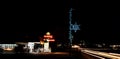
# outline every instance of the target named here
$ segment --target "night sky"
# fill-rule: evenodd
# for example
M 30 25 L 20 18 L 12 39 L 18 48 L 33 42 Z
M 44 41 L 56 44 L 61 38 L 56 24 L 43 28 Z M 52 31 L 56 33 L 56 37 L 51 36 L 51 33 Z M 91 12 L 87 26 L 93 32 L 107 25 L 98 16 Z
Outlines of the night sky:
M 117 3 L 112 5 L 113 4 L 105 3 L 101 2 L 101 3 L 96 1 L 96 3 L 95 3 L 91 1 L 80 1 L 76 0 L 72 1 L 63 0 L 51 1 L 43 0 L 45 1 L 34 2 L 36 1 L 16 1 L 15 3 L 10 1 L 3 2 L 3 3 L 1 6 L 1 23 L 0 28 L 1 26 L 0 35 L 0 42 L 7 42 L 26 41 L 39 41 L 40 37 L 42 38 L 45 33 L 49 31 L 50 32 L 51 32 L 56 40 L 62 42 L 66 42 L 68 41 L 69 19 L 68 17 L 69 13 L 68 13 L 70 8 L 72 7 L 74 9 L 73 12 L 73 23 L 76 21 L 79 25 L 80 23 L 80 30 L 79 30 L 75 33 L 73 33 L 75 38 L 73 39 L 77 42 L 79 42 L 81 40 L 86 40 L 84 41 L 95 43 L 95 42 L 99 43 L 103 42 L 110 43 L 114 43 L 118 42 L 119 43 L 120 41 L 118 41 L 119 39 L 119 25 L 120 25 L 118 20 L 120 20 L 119 13 L 119 7 Z

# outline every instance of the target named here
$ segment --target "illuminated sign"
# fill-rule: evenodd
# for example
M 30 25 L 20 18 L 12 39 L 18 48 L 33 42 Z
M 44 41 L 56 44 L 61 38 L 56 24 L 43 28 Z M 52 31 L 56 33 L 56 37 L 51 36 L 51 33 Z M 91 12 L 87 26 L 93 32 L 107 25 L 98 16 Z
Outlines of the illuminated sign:
M 44 38 L 53 38 L 53 36 L 51 35 L 44 35 Z
M 48 41 L 52 42 L 56 41 L 54 39 L 49 39 Z
M 45 36 L 44 34 L 44 40 L 48 39 L 47 40 L 47 41 L 52 42 L 56 41 L 53 39 L 52 40 L 53 36 L 49 34 L 51 33 L 49 32 L 47 32 Z
M 47 42 L 48 43 L 44 43 L 44 49 L 48 49 L 49 47 L 49 43 Z

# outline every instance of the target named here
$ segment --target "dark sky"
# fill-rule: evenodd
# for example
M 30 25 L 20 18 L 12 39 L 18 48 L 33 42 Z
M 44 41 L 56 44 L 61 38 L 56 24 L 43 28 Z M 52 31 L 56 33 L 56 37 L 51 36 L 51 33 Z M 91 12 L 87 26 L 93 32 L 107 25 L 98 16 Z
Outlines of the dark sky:
M 53 34 L 55 39 L 64 39 L 64 37 L 67 31 L 66 32 L 68 25 L 67 23 L 68 19 L 67 21 L 67 16 L 69 3 L 70 2 L 64 1 L 60 0 L 62 1 L 37 1 L 39 2 L 31 1 L 20 1 L 15 2 L 7 1 L 9 2 L 4 2 L 1 7 L 1 29 L 0 33 L 1 41 L 39 41 L 39 40 L 38 36 L 43 37 L 44 34 L 49 31 L 49 33 L 50 31 L 52 35 Z
M 83 1 L 73 0 L 75 1 L 69 0 L 70 1 L 64 0 L 54 1 L 50 0 L 50 1 L 45 0 L 43 1 L 38 1 L 40 2 L 34 1 L 18 1 L 14 2 L 10 1 L 3 2 L 3 3 L 1 6 L 1 23 L 0 27 L 1 27 L 0 33 L 1 41 L 9 42 L 10 41 L 36 41 L 40 40 L 38 39 L 39 35 L 41 37 L 48 31 L 50 31 L 52 35 L 53 34 L 55 39 L 60 41 L 65 42 L 68 40 L 68 25 L 69 27 L 68 18 L 68 14 L 70 7 L 73 7 L 73 24 L 75 20 L 76 21 L 80 24 L 80 29 L 82 29 L 76 32 L 78 33 L 74 33 L 75 38 L 73 39 L 77 41 L 84 40 L 92 42 L 98 42 L 99 39 L 99 42 L 110 42 L 111 37 L 114 42 L 118 41 L 118 39 L 116 39 L 120 36 L 116 33 L 119 33 L 119 30 L 115 30 L 119 28 L 119 21 L 118 21 L 120 18 L 118 14 L 119 14 L 119 7 L 117 3 L 116 4 L 110 3 L 111 4 L 102 2 L 100 4 L 97 0 L 95 4 L 93 1 Z M 114 40 L 115 39 L 117 40 Z

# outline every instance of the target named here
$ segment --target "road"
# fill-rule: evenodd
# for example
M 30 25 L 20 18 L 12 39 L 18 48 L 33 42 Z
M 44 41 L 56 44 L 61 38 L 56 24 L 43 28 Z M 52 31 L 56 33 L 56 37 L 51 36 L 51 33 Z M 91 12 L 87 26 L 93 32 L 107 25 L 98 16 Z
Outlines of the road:
M 23 58 L 28 59 L 42 59 L 40 58 L 47 59 L 82 59 L 80 58 L 75 56 L 74 54 L 72 55 L 67 52 L 54 52 L 50 53 L 44 53 L 34 54 L 36 53 L 28 54 L 23 54 L 25 53 L 21 54 L 1 54 L 0 57 L 4 59 L 7 58 L 11 59 L 15 59 L 19 58 L 20 59 L 25 59 Z

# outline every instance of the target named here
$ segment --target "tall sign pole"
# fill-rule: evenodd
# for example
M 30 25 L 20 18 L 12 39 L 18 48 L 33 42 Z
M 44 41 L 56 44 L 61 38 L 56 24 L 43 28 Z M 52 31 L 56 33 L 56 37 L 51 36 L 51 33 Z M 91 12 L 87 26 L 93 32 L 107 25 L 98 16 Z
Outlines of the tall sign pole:
M 71 27 L 72 23 L 71 25 L 72 17 L 72 7 L 69 11 L 69 34 L 70 46 L 71 46 L 73 37 L 72 34 Z
M 73 42 L 72 43 L 73 38 L 72 31 L 73 29 L 75 33 L 77 30 L 80 30 L 79 26 L 81 25 L 78 25 L 75 21 L 75 24 L 72 24 L 72 10 L 74 9 L 70 8 L 69 13 L 69 34 L 70 46 L 71 46 Z

